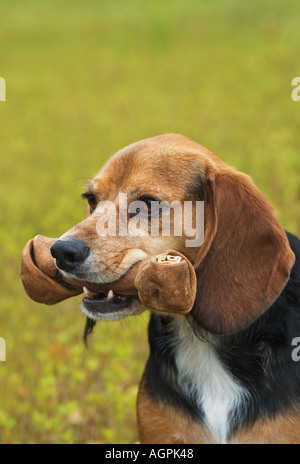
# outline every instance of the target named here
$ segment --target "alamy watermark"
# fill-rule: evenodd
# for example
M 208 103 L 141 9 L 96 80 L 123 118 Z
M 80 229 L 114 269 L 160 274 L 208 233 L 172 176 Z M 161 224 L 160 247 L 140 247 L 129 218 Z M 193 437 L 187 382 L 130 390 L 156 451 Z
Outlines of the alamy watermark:
M 4 78 L 0 77 L 0 101 L 6 101 L 6 83 Z
M 0 337 L 0 361 L 6 361 L 6 343 L 4 338 Z
M 300 99 L 300 77 L 294 77 L 291 84 L 292 86 L 296 86 L 292 91 L 291 96 L 292 100 L 296 102 L 298 102 Z
M 103 237 L 112 236 L 138 236 L 145 237 L 150 236 L 154 237 L 159 236 L 183 236 L 187 237 L 185 243 L 186 247 L 198 247 L 203 244 L 204 236 L 204 201 L 174 201 L 170 203 L 166 201 L 152 200 L 149 203 L 141 200 L 134 201 L 128 204 L 126 193 L 119 193 L 118 202 L 118 209 L 114 202 L 108 201 L 103 201 L 98 204 L 97 209 L 97 217 L 99 214 L 99 219 L 97 219 L 96 229 L 99 236 Z M 174 229 L 171 232 L 171 223 Z
M 292 352 L 292 357 L 293 361 L 298 362 L 300 361 L 300 337 L 295 337 L 292 341 L 292 346 L 296 346 L 295 347 Z

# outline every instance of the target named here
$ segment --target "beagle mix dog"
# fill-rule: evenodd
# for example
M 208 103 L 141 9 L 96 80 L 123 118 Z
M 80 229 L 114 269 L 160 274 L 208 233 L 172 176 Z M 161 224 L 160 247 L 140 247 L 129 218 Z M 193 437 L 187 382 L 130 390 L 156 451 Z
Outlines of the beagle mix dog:
M 189 314 L 184 315 L 153 311 L 149 322 L 149 337 L 150 353 L 140 385 L 137 406 L 139 437 L 141 443 L 163 444 L 230 443 L 300 443 L 300 363 L 292 356 L 293 340 L 300 336 L 300 241 L 294 236 L 285 232 L 278 222 L 273 209 L 248 176 L 235 170 L 202 146 L 181 135 L 167 134 L 137 142 L 117 152 L 88 184 L 84 196 L 89 202 L 88 217 L 61 237 L 69 244 L 75 239 L 85 245 L 70 268 L 60 258 L 59 265 L 64 275 L 94 283 L 110 283 L 120 278 L 136 263 L 148 255 L 156 255 L 170 249 L 179 251 L 193 264 L 197 278 L 197 291 L 195 303 Z M 112 201 L 118 206 L 119 193 L 127 193 L 128 202 L 143 200 L 147 206 L 150 219 L 152 201 L 204 201 L 204 238 L 201 246 L 187 247 L 185 235 L 157 236 L 115 236 L 99 237 L 96 224 L 103 212 L 99 206 L 102 201 Z M 97 319 L 113 320 L 140 313 L 146 309 L 135 295 L 114 295 L 115 304 L 106 309 L 95 297 L 92 311 L 83 303 L 83 310 L 88 317 L 88 333 Z

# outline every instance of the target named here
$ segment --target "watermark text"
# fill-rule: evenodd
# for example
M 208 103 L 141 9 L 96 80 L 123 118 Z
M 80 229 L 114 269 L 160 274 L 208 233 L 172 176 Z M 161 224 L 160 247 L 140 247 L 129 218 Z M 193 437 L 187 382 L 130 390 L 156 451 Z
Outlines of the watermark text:
M 6 343 L 4 338 L 0 337 L 0 361 L 6 361 Z
M 113 236 L 138 236 L 145 237 L 149 236 L 153 237 L 186 236 L 185 243 L 187 247 L 198 247 L 203 244 L 204 236 L 204 201 L 185 201 L 181 202 L 175 200 L 170 203 L 166 201 L 153 200 L 147 203 L 141 200 L 134 201 L 128 204 L 126 193 L 119 193 L 118 200 L 118 207 L 113 201 L 103 201 L 98 204 L 96 214 L 99 215 L 96 226 L 97 234 L 102 237 Z
M 295 347 L 292 352 L 292 357 L 293 361 L 298 362 L 300 361 L 300 337 L 295 337 L 292 341 L 292 346 L 296 346 Z
M 4 78 L 0 77 L 0 101 L 6 101 L 6 83 Z
M 294 77 L 291 84 L 293 86 L 295 86 L 296 87 L 292 90 L 291 97 L 293 101 L 298 102 L 300 99 L 300 77 Z

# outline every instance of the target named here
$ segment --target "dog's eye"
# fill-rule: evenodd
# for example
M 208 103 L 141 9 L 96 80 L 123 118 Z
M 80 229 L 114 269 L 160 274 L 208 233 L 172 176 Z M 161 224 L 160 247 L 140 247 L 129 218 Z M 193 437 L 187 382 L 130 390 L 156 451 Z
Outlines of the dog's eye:
M 132 217 L 136 215 L 137 214 L 144 214 L 148 216 L 149 219 L 153 214 L 154 214 L 156 210 L 159 211 L 159 207 L 158 206 L 159 202 L 156 198 L 148 196 L 142 196 L 138 198 L 138 199 L 134 204 L 134 211 L 130 212 L 130 216 Z
M 148 213 L 152 214 L 151 213 L 151 209 L 153 205 L 153 201 L 154 202 L 158 201 L 154 198 L 152 197 L 142 197 L 140 198 L 139 199 L 139 200 L 145 203 L 148 211 Z
M 82 198 L 88 199 L 87 200 L 90 207 L 90 214 L 92 214 L 96 208 L 97 204 L 97 201 L 95 195 L 91 193 L 83 193 L 82 196 Z

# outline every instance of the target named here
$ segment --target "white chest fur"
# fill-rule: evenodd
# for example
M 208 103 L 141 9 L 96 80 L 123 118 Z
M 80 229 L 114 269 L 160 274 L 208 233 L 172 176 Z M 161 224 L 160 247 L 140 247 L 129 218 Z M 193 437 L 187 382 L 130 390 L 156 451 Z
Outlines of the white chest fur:
M 175 331 L 177 335 L 174 341 L 176 345 L 176 363 L 178 370 L 180 387 L 186 395 L 194 398 L 199 408 L 202 408 L 205 415 L 205 424 L 216 443 L 226 443 L 230 424 L 230 414 L 233 411 L 238 414 L 240 407 L 247 397 L 247 390 L 242 387 L 225 367 L 218 358 L 213 348 L 212 344 L 208 341 L 198 339 L 195 335 L 184 317 L 174 317 Z

